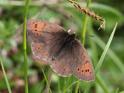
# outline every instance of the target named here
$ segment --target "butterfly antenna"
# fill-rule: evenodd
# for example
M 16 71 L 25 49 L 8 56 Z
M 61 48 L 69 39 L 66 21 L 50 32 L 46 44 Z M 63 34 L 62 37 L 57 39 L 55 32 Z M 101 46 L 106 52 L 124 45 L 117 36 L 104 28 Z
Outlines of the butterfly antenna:
M 69 2 L 73 4 L 75 8 L 76 8 L 82 13 L 84 13 L 91 17 L 100 22 L 100 28 L 99 26 L 98 30 L 106 28 L 105 27 L 105 20 L 100 16 L 94 13 L 94 12 L 87 8 L 81 7 L 76 1 L 72 0 L 68 0 Z

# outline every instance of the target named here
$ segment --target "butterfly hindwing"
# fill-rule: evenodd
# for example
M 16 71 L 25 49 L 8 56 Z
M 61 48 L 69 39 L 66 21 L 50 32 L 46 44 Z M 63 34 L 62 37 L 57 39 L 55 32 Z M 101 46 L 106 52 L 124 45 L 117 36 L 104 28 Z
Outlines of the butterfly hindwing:
M 72 42 L 66 42 L 69 40 L 67 39 L 66 38 L 65 43 L 63 40 L 64 45 L 61 49 L 57 55 L 56 57 L 55 55 L 55 60 L 52 61 L 50 65 L 54 71 L 58 74 L 62 76 L 68 76 L 72 74 L 78 78 L 79 79 L 83 80 L 90 81 L 94 80 L 94 73 L 92 64 L 90 59 L 86 50 L 77 39 L 71 41 Z M 70 40 L 70 38 L 68 39 Z
M 71 50 L 66 50 L 69 48 L 63 47 L 61 51 L 57 54 L 50 64 L 51 67 L 54 71 L 55 72 L 61 76 L 70 76 L 72 74 L 71 63 L 73 62 L 73 58 L 71 52 Z
M 73 63 L 75 64 L 71 66 L 72 68 L 73 75 L 82 80 L 90 81 L 94 80 L 94 76 L 95 78 L 94 73 L 93 66 L 90 59 L 86 50 L 81 44 L 78 40 L 77 42 L 77 46 L 73 48 L 75 49 L 73 50 L 75 53 L 75 57 L 78 57 L 76 58 L 77 60 L 78 61 Z

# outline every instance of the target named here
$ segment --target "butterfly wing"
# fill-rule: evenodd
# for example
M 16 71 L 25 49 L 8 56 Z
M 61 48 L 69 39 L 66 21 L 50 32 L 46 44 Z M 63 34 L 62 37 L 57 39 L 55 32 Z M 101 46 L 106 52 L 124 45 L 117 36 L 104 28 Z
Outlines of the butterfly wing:
M 66 77 L 71 75 L 72 73 L 72 71 L 69 64 L 65 63 L 68 61 L 66 60 L 67 61 L 63 60 L 55 60 L 57 61 L 53 61 L 50 65 L 50 66 L 53 70 L 54 72 L 61 76 Z
M 70 63 L 71 62 L 73 61 L 72 54 L 69 53 L 71 52 L 65 49 L 62 49 L 62 50 L 59 54 L 50 64 L 50 65 L 54 72 L 56 72 L 58 75 L 66 77 L 66 76 L 70 76 L 72 74 L 72 70 L 70 66 L 71 66 Z
M 62 32 L 63 30 L 64 29 L 60 26 L 56 24 L 47 22 L 46 21 L 36 20 L 28 20 L 27 25 L 27 29 L 28 37 L 29 41 L 40 42 L 44 42 L 42 41 L 46 42 L 43 40 L 47 39 L 51 40 L 49 39 L 52 38 L 53 34 L 50 33 Z
M 54 33 L 63 31 L 63 28 L 58 25 L 51 23 L 45 22 L 47 21 L 33 20 L 28 20 L 27 25 L 27 36 L 29 41 L 31 45 L 31 47 L 33 54 L 34 59 L 38 60 L 39 61 L 43 61 L 48 62 L 50 58 L 49 57 L 49 48 L 50 44 L 53 44 L 50 42 L 54 42 L 53 38 L 55 37 L 54 34 L 51 33 Z
M 91 63 L 90 59 L 84 47 L 82 47 L 81 43 L 77 41 L 75 43 L 66 45 L 70 47 L 66 47 L 64 45 L 62 49 L 61 47 L 64 43 L 62 42 L 66 39 L 62 37 L 66 36 L 65 35 L 64 31 L 62 27 L 58 25 L 45 22 L 37 20 L 29 20 L 27 23 L 27 27 L 28 37 L 31 44 L 31 47 L 33 54 L 34 57 L 39 60 L 49 62 L 50 65 L 53 70 L 57 73 L 62 76 L 68 76 L 72 74 L 72 73 L 78 78 L 82 80 L 94 80 L 94 76 L 93 67 Z M 52 60 L 54 56 L 55 58 L 56 59 Z M 59 56 L 56 55 L 60 54 L 59 55 Z M 62 51 L 59 51 L 60 50 Z
M 77 61 L 72 63 L 75 63 L 71 66 L 72 68 L 73 75 L 82 80 L 90 81 L 94 80 L 94 76 L 95 78 L 94 73 L 93 66 L 90 59 L 86 50 L 81 44 L 78 40 L 74 48 L 73 49 L 73 50 L 75 54 L 75 58 Z
M 45 50 L 45 45 L 42 43 L 32 42 L 31 45 L 31 49 L 33 54 L 33 58 L 37 61 L 45 62 L 47 65 L 48 61 L 48 53 L 46 49 Z
M 51 56 L 52 54 L 54 58 L 55 57 L 50 64 L 51 68 L 58 74 L 62 76 L 68 76 L 72 74 L 76 76 L 78 79 L 90 81 L 90 80 L 94 80 L 94 73 L 92 64 L 90 59 L 88 55 L 86 50 L 85 49 L 78 40 L 74 39 L 74 40 L 68 42 L 69 39 L 66 38 L 69 36 L 67 33 L 63 33 L 56 35 L 59 37 L 58 40 L 55 40 L 54 44 L 50 45 L 52 46 L 53 45 L 52 49 L 50 46 L 50 49 L 55 53 L 50 52 Z M 58 51 L 57 53 L 58 49 L 60 49 L 59 53 Z M 61 45 L 62 47 L 62 48 L 60 47 Z

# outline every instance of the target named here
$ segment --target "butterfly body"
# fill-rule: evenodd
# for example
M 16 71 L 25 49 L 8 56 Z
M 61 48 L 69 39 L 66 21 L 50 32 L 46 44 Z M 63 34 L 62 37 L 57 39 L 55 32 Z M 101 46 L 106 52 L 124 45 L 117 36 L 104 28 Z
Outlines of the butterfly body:
M 60 26 L 59 25 L 43 21 L 37 20 L 29 20 L 27 23 L 27 34 L 30 42 L 33 55 L 36 59 L 40 61 L 44 61 L 48 63 L 53 70 L 53 71 L 62 76 L 69 76 L 73 74 L 75 76 L 79 79 L 89 81 L 94 80 L 94 73 L 92 64 L 87 52 L 78 39 L 76 39 L 75 34 L 69 31 L 68 32 L 66 31 Z

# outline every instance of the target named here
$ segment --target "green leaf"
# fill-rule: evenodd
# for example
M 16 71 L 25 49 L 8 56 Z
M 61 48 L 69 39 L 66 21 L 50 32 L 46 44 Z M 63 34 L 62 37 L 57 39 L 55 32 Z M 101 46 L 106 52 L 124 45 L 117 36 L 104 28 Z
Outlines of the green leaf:
M 96 72 L 100 69 L 102 65 L 108 50 L 113 39 L 115 31 L 116 31 L 117 23 L 116 23 L 114 28 L 107 43 L 101 57 L 100 58 L 100 59 L 97 65 L 96 66 L 95 70 Z

